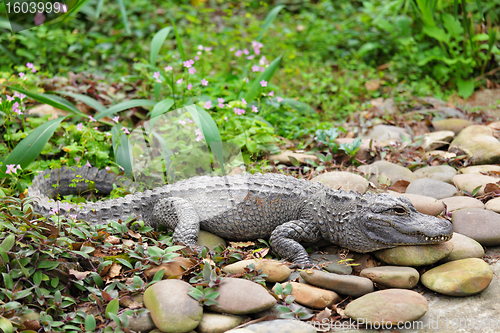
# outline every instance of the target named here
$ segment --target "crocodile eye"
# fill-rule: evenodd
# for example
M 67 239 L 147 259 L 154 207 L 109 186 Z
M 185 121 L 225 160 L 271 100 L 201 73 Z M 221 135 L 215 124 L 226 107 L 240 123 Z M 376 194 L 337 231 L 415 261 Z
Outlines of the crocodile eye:
M 391 210 L 397 214 L 401 214 L 399 215 L 405 214 L 407 213 L 405 209 L 401 207 L 395 207 Z

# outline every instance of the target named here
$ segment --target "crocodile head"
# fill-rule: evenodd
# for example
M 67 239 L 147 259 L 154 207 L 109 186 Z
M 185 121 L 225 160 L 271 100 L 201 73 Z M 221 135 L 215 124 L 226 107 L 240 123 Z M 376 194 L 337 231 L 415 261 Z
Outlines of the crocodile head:
M 451 239 L 454 227 L 450 221 L 421 213 L 416 210 L 408 198 L 402 196 L 398 198 L 387 194 L 379 195 L 364 195 L 350 216 L 348 225 L 343 228 L 344 234 L 337 242 L 342 246 L 357 252 L 368 252 L 403 245 L 412 245 L 435 244 Z

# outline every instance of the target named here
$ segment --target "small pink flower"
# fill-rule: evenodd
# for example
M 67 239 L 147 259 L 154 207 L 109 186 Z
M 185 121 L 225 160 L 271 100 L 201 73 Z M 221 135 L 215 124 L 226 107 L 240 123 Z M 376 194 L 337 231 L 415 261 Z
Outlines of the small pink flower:
M 249 79 L 247 78 L 246 78 L 243 80 L 247 83 L 249 83 Z
M 118 167 L 122 170 L 123 170 L 125 169 L 121 166 Z
M 19 77 L 22 78 L 25 76 L 25 73 L 21 72 L 20 74 L 19 72 Z
M 33 69 L 34 67 L 33 63 L 29 63 L 29 61 L 26 65 L 27 68 Z
M 228 121 L 228 117 L 226 115 L 224 118 L 226 122 Z
M 16 171 L 15 164 L 10 164 L 5 166 L 7 166 L 6 174 L 9 174 L 16 173 Z
M 95 130 L 98 131 L 98 127 L 97 126 L 92 128 Z
M 257 41 L 253 41 L 251 42 L 252 46 L 252 47 L 257 48 L 258 48 L 258 49 L 263 47 L 263 44 Z
M 208 85 L 208 81 L 206 79 L 202 79 L 201 82 L 201 83 L 203 86 L 207 86 Z
M 81 163 L 80 162 L 81 157 L 76 157 L 74 158 L 77 164 Z
M 284 99 L 280 97 L 276 97 L 278 103 L 279 103 Z
M 155 78 L 157 82 L 162 82 L 159 80 L 160 74 L 159 70 L 158 72 L 154 72 L 153 76 L 154 80 Z
M 82 131 L 83 127 L 83 124 L 82 123 L 78 123 L 77 125 L 77 129 L 78 131 Z
M 90 121 L 96 122 L 98 120 L 94 119 L 91 115 L 87 116 L 89 117 Z
M 258 112 L 258 108 L 254 105 L 252 105 L 252 111 L 256 113 Z
M 14 97 L 7 95 L 6 94 L 7 101 L 13 101 L 14 99 Z
M 273 95 L 274 97 L 274 91 L 272 91 L 267 94 L 272 97 Z
M 240 115 L 244 114 L 245 112 L 245 110 L 244 109 L 234 108 L 233 110 L 235 114 Z
M 205 47 L 204 50 L 208 52 L 212 51 L 212 47 Z
M 58 213 L 58 209 L 59 208 L 56 207 L 52 208 L 50 212 L 48 213 L 52 215 L 57 215 Z
M 235 53 L 235 55 L 236 57 L 240 57 L 243 53 L 241 50 L 237 50 Z
M 112 118 L 113 121 L 117 123 L 119 122 L 119 116 L 116 116 Z
M 267 87 L 268 82 L 264 80 L 263 80 L 261 81 L 260 82 L 261 86 L 263 87 Z
M 87 163 L 85 165 L 90 168 L 92 167 L 89 161 L 87 159 Z
M 255 56 L 256 55 L 252 55 L 247 57 L 248 60 L 252 60 Z
M 21 93 L 18 93 L 17 91 L 15 92 L 14 93 L 14 97 L 17 97 L 22 101 L 25 97 L 26 99 L 26 95 L 25 95 Z
M 210 100 L 206 102 L 204 106 L 207 110 L 208 109 L 212 108 L 212 103 Z
M 193 67 L 192 67 L 188 69 L 188 73 L 191 74 L 191 75 L 196 73 L 196 69 Z
M 199 44 L 201 45 L 198 45 L 197 49 L 198 47 L 198 50 L 203 50 L 204 46 L 203 48 L 203 45 Z
M 122 127 L 122 131 L 123 130 L 125 134 L 130 134 L 129 130 L 125 127 Z
M 188 84 L 187 87 L 188 90 L 191 90 L 192 88 L 192 84 Z
M 247 105 L 247 103 L 245 99 L 243 97 L 242 99 L 242 103 L 245 105 Z
M 197 61 L 199 61 L 200 57 L 197 55 L 193 58 Z M 199 53 L 201 53 L 200 51 Z
M 180 120 L 179 121 L 178 120 L 179 124 L 184 125 L 186 125 L 186 121 Z
M 259 72 L 260 70 L 260 66 L 256 65 L 253 65 L 251 68 L 252 72 Z
M 173 70 L 172 66 L 168 66 L 164 68 L 165 71 L 169 71 Z
M 197 136 L 195 140 L 196 141 L 198 142 L 199 141 L 203 139 L 204 138 L 203 134 L 200 129 L 196 129 L 195 132 L 195 133 Z
M 105 133 L 106 137 L 112 136 L 112 134 L 108 132 Z
M 110 167 L 108 166 L 107 166 L 104 168 L 108 171 L 110 171 Z
M 182 84 L 183 80 L 181 77 L 180 79 L 175 82 L 178 84 Z
M 218 98 L 218 103 L 224 103 L 224 98 Z
M 233 47 L 232 47 L 228 50 L 231 52 L 232 52 L 236 49 Z
M 245 48 L 243 51 L 244 54 L 247 55 L 249 54 L 249 50 Z
M 267 60 L 265 56 L 262 56 L 260 60 L 259 59 L 259 63 L 262 67 L 263 66 L 267 64 Z
M 193 123 L 193 120 L 189 119 L 191 118 L 186 118 L 186 122 L 189 123 Z
M 255 48 L 253 49 L 255 54 L 258 55 L 260 55 L 260 50 L 257 48 Z

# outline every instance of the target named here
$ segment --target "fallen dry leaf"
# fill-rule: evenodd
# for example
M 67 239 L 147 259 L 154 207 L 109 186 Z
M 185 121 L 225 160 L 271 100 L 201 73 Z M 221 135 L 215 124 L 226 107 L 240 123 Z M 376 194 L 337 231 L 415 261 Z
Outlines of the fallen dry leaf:
M 73 269 L 69 269 L 68 272 L 69 274 L 74 276 L 78 280 L 82 280 L 86 278 L 88 274 L 92 273 L 89 271 L 81 272 Z
M 106 237 L 104 241 L 107 242 L 108 242 L 114 245 L 120 244 L 120 239 L 118 237 L 110 235 L 111 236 Z
M 229 242 L 229 245 L 234 248 L 236 249 L 250 247 L 255 245 L 255 243 L 250 241 L 246 242 Z
M 388 189 L 396 191 L 400 193 L 405 193 L 406 189 L 410 183 L 409 181 L 403 180 L 398 180 L 390 187 Z

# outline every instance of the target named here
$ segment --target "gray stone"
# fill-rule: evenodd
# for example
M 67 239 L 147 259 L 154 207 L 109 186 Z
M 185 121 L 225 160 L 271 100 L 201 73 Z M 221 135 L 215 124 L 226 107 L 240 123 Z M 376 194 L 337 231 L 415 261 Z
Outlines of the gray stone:
M 500 165 L 479 165 L 475 166 L 471 166 L 459 169 L 458 172 L 460 174 L 485 174 L 489 172 L 493 172 L 500 173 Z
M 294 158 L 299 162 L 303 164 L 307 164 L 307 159 L 311 160 L 315 162 L 319 162 L 319 160 L 317 156 L 313 154 L 296 153 L 292 151 L 283 151 L 283 152 L 277 155 L 270 155 L 269 160 L 288 165 L 293 165 L 292 160 L 291 162 L 290 157 Z
M 409 289 L 414 288 L 417 284 L 419 280 L 420 276 L 417 270 L 413 268 L 409 267 L 391 266 L 381 266 L 377 267 L 363 269 L 360 273 L 360 276 L 368 278 L 374 282 L 385 287 L 390 288 Z
M 275 320 L 267 321 L 249 325 L 244 328 L 255 333 L 316 333 L 316 329 L 311 325 L 297 320 L 287 319 L 279 319 Z M 234 333 L 238 333 L 240 332 L 228 331 Z
M 405 193 L 414 194 L 418 194 L 424 196 L 431 197 L 436 199 L 440 199 L 452 196 L 457 193 L 457 189 L 453 185 L 437 180 L 429 178 L 421 178 L 411 182 L 406 189 Z
M 348 296 L 357 297 L 374 291 L 374 287 L 370 279 L 351 275 L 340 275 L 333 273 L 328 273 L 316 270 L 306 270 L 301 272 L 301 275 L 309 284 L 335 291 L 339 294 Z
M 480 164 L 494 164 L 500 162 L 500 143 L 493 135 L 492 129 L 486 126 L 476 125 L 468 127 L 461 131 L 459 135 L 451 142 L 448 151 L 459 154 L 463 153 L 472 158 L 472 163 L 477 165 Z
M 394 126 L 388 125 L 375 125 L 362 139 L 372 139 L 378 143 L 382 143 L 391 144 L 402 140 L 403 135 L 404 136 L 411 139 L 411 136 L 405 129 Z
M 339 261 L 341 260 L 338 254 L 329 254 L 327 253 L 323 254 L 317 253 L 313 253 L 310 257 L 315 265 L 322 265 L 323 268 L 329 272 L 344 275 L 350 275 L 352 271 L 352 266 L 345 264 L 340 264 Z
M 451 142 L 455 135 L 454 131 L 437 131 L 435 132 L 427 133 L 419 137 L 415 137 L 414 141 L 423 140 L 422 147 L 427 151 L 431 150 L 435 150 L 444 146 L 446 146 Z
M 396 193 L 390 193 L 398 197 L 403 196 L 409 199 L 412 203 L 416 210 L 424 214 L 435 216 L 440 214 L 444 210 L 444 205 L 442 201 L 431 197 L 416 194 L 406 193 L 402 194 Z
M 201 246 L 204 246 L 211 250 L 215 248 L 216 246 L 221 245 L 226 246 L 226 241 L 222 238 L 209 232 L 200 229 L 198 237 L 197 244 Z
M 137 315 L 131 316 L 126 316 L 128 317 L 129 323 L 128 328 L 133 331 L 138 332 L 144 333 L 149 332 L 156 328 L 156 327 L 153 321 L 149 312 L 143 311 Z
M 432 158 L 436 156 L 440 157 L 444 159 L 451 159 L 456 157 L 457 155 L 457 154 L 445 151 L 439 150 L 435 150 L 431 151 L 428 151 L 424 153 L 425 158 L 429 158 L 430 157 Z
M 401 180 L 405 180 L 411 182 L 417 179 L 411 171 L 406 168 L 402 166 L 385 161 L 378 161 L 370 165 L 363 165 L 357 168 L 362 173 L 371 175 L 369 179 L 372 182 L 376 184 L 383 183 L 387 183 L 393 185 L 396 181 Z
M 475 240 L 484 246 L 489 246 L 500 245 L 500 214 L 494 212 L 489 210 L 474 208 L 466 208 L 455 211 L 452 215 L 452 220 L 454 227 L 454 231 L 471 238 Z
M 218 286 L 219 297 L 215 300 L 220 304 L 207 306 L 210 310 L 216 312 L 234 314 L 238 315 L 255 313 L 272 308 L 277 302 L 275 298 L 261 285 L 248 280 L 235 278 L 225 278 Z
M 441 261 L 446 262 L 470 258 L 482 258 L 484 255 L 484 250 L 482 246 L 478 242 L 471 238 L 455 232 L 452 238 L 449 242 L 453 243 L 453 251 Z
M 456 134 L 458 134 L 465 128 L 474 124 L 470 121 L 465 119 L 455 119 L 451 118 L 449 119 L 438 120 L 432 121 L 433 128 L 437 131 L 452 131 Z
M 262 270 L 262 273 L 268 275 L 263 279 L 269 282 L 281 282 L 286 280 L 290 275 L 292 271 L 288 266 L 281 262 L 275 260 L 263 259 L 251 259 L 249 260 L 244 260 L 225 266 L 222 270 L 227 273 L 232 274 L 236 274 L 243 273 L 245 268 L 251 264 L 254 264 L 256 270 Z
M 230 315 L 213 313 L 204 313 L 200 323 L 196 330 L 199 333 L 222 333 L 227 331 L 241 324 L 244 318 L 239 316 Z
M 339 171 L 333 171 L 331 172 L 323 173 L 316 177 L 315 177 L 310 181 L 315 182 L 319 182 L 328 187 L 335 189 L 342 189 L 346 191 L 353 191 L 361 193 L 365 193 L 368 187 L 369 182 L 363 177 L 349 172 Z
M 160 281 L 147 288 L 144 294 L 144 303 L 147 309 L 150 311 L 151 317 L 157 328 L 165 332 L 187 332 L 198 326 L 203 314 L 203 308 L 198 301 L 188 295 L 191 286 L 189 283 L 175 279 L 169 279 Z
M 497 213 L 500 213 L 500 197 L 498 197 L 488 201 L 485 206 L 485 209 L 493 211 Z
M 442 200 L 446 205 L 447 212 L 452 212 L 460 209 L 467 208 L 475 208 L 484 209 L 485 205 L 479 200 L 471 197 L 459 196 L 453 196 L 455 197 L 443 198 Z
M 481 292 L 487 288 L 491 282 L 493 277 L 493 272 L 489 265 L 482 260 L 477 258 L 468 258 L 449 262 L 434 268 L 424 273 L 421 278 L 422 284 L 428 288 L 439 293 L 451 296 L 467 296 L 476 294 Z
M 452 182 L 461 190 L 466 192 L 471 193 L 478 187 L 480 187 L 476 195 L 483 195 L 486 184 L 491 183 L 495 183 L 499 180 L 498 178 L 484 175 L 469 173 L 471 174 L 458 174 L 452 178 Z
M 413 172 L 417 178 L 429 178 L 441 181 L 448 183 L 452 183 L 451 182 L 452 177 L 456 175 L 457 171 L 453 167 L 446 165 L 439 165 L 435 166 L 430 166 L 419 169 Z
M 435 263 L 447 256 L 453 250 L 453 246 L 449 241 L 443 243 L 427 245 L 412 245 L 398 246 L 393 248 L 376 251 L 374 253 L 376 258 L 390 265 L 403 266 L 410 266 L 414 267 L 428 265 Z
M 429 309 L 427 300 L 423 296 L 416 292 L 404 289 L 387 289 L 368 294 L 349 303 L 345 309 L 345 314 L 350 318 L 354 320 L 363 321 L 369 323 L 391 323 L 395 325 L 401 322 L 407 322 L 416 320 L 422 317 Z

